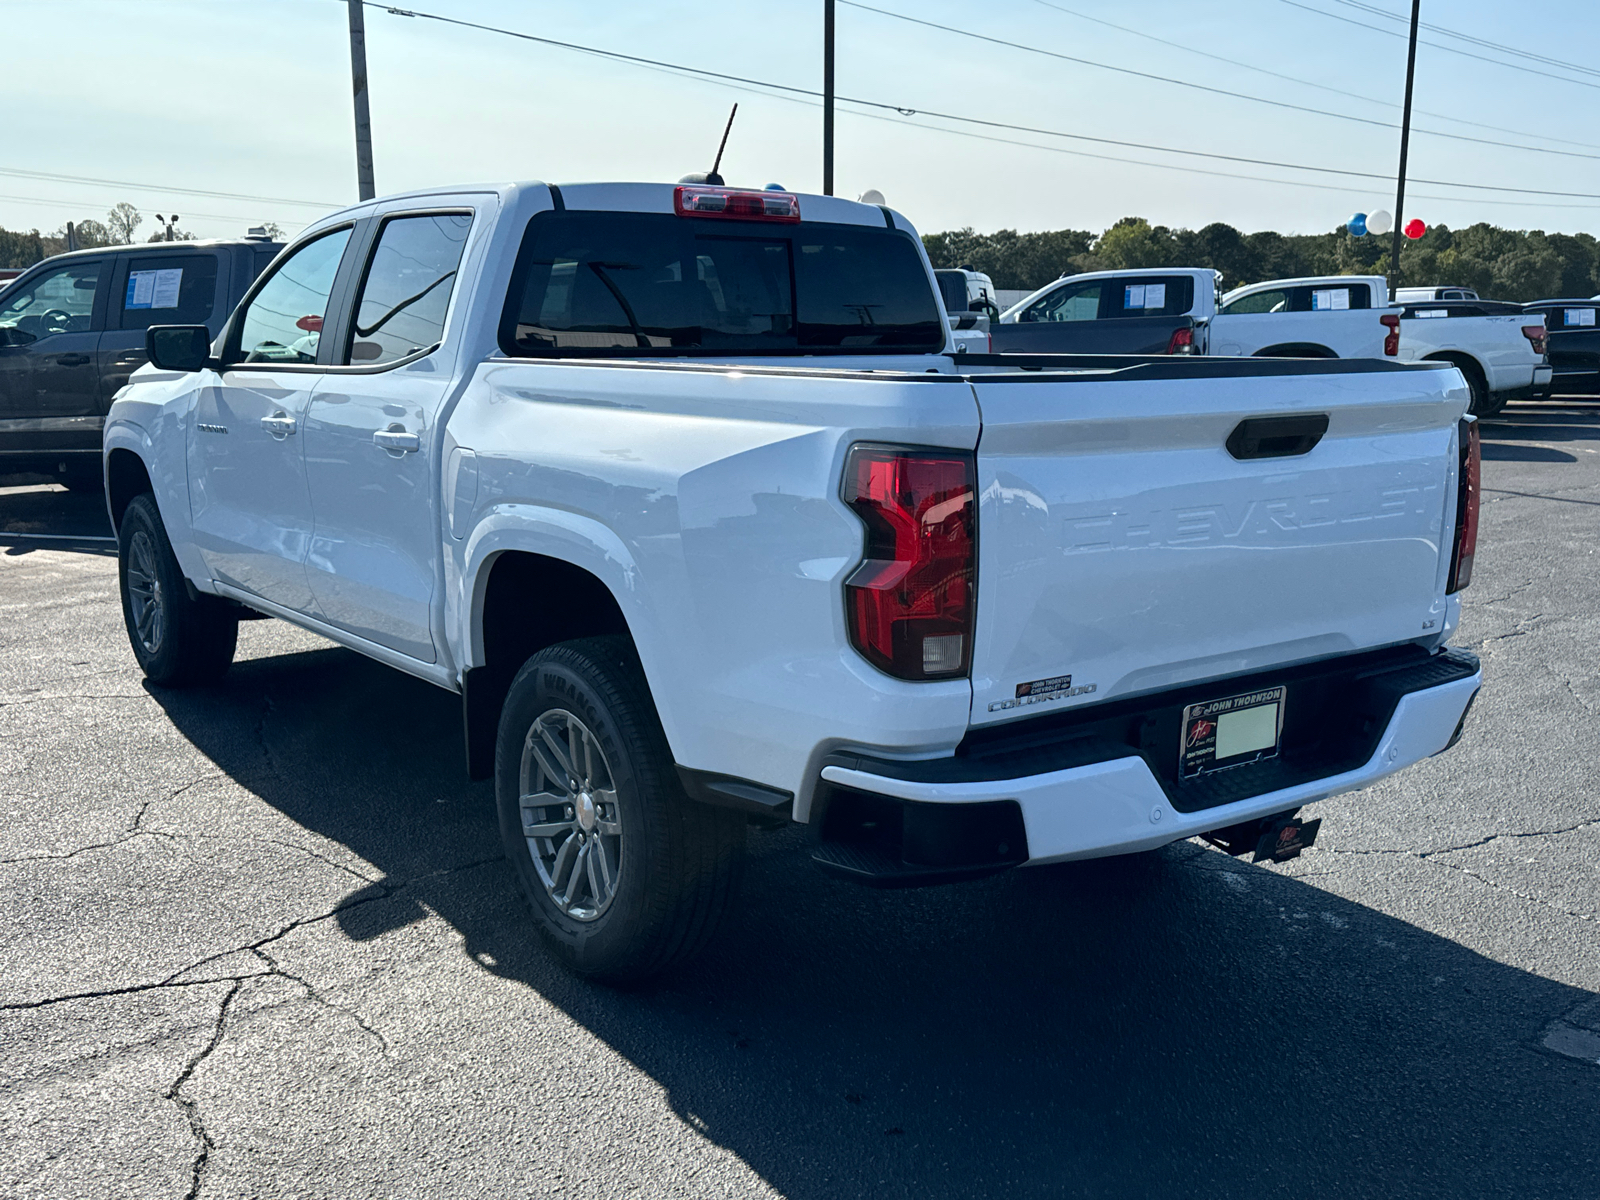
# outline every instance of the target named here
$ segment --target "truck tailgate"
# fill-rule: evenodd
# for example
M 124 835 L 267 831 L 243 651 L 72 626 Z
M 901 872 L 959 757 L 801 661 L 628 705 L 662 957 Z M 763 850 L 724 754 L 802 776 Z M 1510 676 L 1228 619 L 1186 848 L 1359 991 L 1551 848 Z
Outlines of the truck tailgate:
M 1468 396 L 1449 373 L 1353 363 L 1190 363 L 1099 372 L 971 377 L 983 419 L 977 458 L 979 491 L 978 602 L 973 668 L 974 725 L 1070 708 L 1180 684 L 1437 636 L 1444 624 L 1457 430 Z M 1327 431 L 1307 453 L 1237 459 L 1226 445 L 1247 418 L 1326 415 Z

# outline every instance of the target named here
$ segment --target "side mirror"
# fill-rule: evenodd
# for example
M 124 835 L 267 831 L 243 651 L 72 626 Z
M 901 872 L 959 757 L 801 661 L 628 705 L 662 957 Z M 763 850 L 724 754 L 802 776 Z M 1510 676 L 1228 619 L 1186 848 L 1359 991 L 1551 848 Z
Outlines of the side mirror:
M 146 351 L 150 363 L 159 369 L 183 372 L 192 372 L 202 370 L 210 360 L 211 335 L 204 325 L 150 326 L 146 332 Z

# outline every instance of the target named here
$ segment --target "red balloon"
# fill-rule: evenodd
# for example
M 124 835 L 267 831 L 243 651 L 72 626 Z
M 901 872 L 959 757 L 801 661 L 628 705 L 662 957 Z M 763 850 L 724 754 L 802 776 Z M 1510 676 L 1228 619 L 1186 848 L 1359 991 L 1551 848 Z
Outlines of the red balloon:
M 1420 239 L 1425 233 L 1427 227 L 1422 220 L 1414 218 L 1404 225 L 1403 231 L 1406 237 L 1413 240 Z

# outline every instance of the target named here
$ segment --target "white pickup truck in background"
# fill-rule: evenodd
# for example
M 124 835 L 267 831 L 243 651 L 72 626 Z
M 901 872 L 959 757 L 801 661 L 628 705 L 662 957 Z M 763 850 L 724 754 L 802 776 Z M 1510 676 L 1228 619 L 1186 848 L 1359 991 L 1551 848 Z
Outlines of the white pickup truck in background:
M 1345 276 L 1268 281 L 1236 289 L 1219 298 L 1220 273 L 1210 269 L 1153 268 L 1067 276 L 1002 313 L 991 333 L 996 352 L 1031 353 L 1191 353 L 1204 355 L 1321 358 L 1379 358 L 1398 354 L 1399 308 L 1388 306 L 1386 283 L 1381 277 Z
M 969 267 L 951 269 L 936 269 L 934 273 L 951 327 L 954 350 L 959 353 L 989 353 L 992 348 L 990 334 L 991 322 L 999 317 L 999 309 L 994 300 L 994 289 L 990 277 Z
M 493 777 L 502 838 L 540 932 L 570 969 L 610 981 L 642 978 L 694 952 L 734 902 L 747 827 L 803 821 L 821 867 L 870 884 L 905 885 L 962 879 L 1021 865 L 1139 852 L 1200 834 L 1231 852 L 1290 858 L 1315 835 L 1300 806 L 1362 787 L 1454 744 L 1481 679 L 1475 657 L 1450 648 L 1477 543 L 1478 439 L 1457 371 L 1383 361 L 1036 359 L 1025 367 L 954 353 L 939 291 L 916 233 L 899 213 L 837 198 L 695 185 L 525 183 L 390 196 L 328 216 L 298 237 L 252 287 L 215 342 L 202 326 L 152 327 L 149 364 L 117 398 L 105 427 L 105 470 L 129 643 L 154 685 L 205 684 L 228 670 L 243 614 L 276 616 L 462 696 L 469 774 Z
M 1549 362 L 1544 314 L 1517 304 L 1464 296 L 1460 298 L 1405 300 L 1402 317 L 1399 356 L 1405 361 L 1445 361 L 1460 368 L 1472 394 L 1471 412 L 1482 417 L 1498 414 L 1509 400 L 1547 396 L 1554 372 Z M 1439 288 L 1435 289 L 1400 289 L 1399 294 L 1464 292 L 1468 289 Z

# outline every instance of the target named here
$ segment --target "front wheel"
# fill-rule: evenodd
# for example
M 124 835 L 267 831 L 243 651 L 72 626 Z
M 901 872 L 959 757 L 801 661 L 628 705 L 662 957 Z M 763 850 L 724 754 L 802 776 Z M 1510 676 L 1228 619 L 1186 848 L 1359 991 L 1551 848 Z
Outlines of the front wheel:
M 599 637 L 568 642 L 544 650 L 529 660 L 513 681 L 501 716 L 496 747 L 496 796 L 503 842 L 542 934 L 560 961 L 580 975 L 611 983 L 631 983 L 649 977 L 696 953 L 711 936 L 733 900 L 742 866 L 746 818 L 691 801 L 682 789 L 635 652 L 626 637 Z
M 191 596 L 151 494 L 137 495 L 125 511 L 118 533 L 120 590 L 125 623 L 134 654 L 145 676 L 158 685 L 176 687 L 215 681 L 228 670 L 236 649 L 238 618 L 225 602 L 212 596 Z

